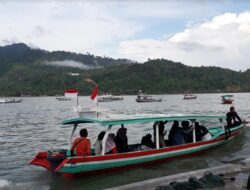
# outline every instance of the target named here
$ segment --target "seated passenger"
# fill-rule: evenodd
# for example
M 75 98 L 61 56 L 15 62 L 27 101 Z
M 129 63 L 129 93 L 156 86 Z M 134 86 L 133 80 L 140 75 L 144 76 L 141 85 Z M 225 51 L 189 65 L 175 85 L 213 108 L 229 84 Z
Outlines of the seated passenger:
M 105 150 L 105 154 L 112 154 L 117 153 L 117 151 L 115 141 L 115 134 L 111 133 L 108 135 L 108 137 L 106 143 Z
M 212 137 L 207 128 L 201 125 L 197 122 L 195 122 L 195 127 L 196 141 L 201 141 L 210 140 Z
M 128 152 L 128 141 L 126 133 L 127 135 L 127 129 L 123 127 L 125 126 L 122 124 L 120 129 L 117 132 L 117 134 L 115 138 L 115 142 L 117 150 L 119 153 Z
M 89 139 L 87 138 L 88 134 L 87 129 L 81 129 L 79 133 L 80 135 L 80 137 L 76 138 L 73 143 L 71 149 L 71 155 L 74 155 L 74 150 L 76 151 L 76 155 L 79 156 L 90 156 L 91 154 L 91 143 Z
M 94 145 L 95 149 L 95 155 L 101 155 L 102 151 L 102 141 L 104 137 L 105 133 L 105 131 L 103 131 L 99 133 L 97 140 Z
M 190 127 L 189 122 L 190 121 L 182 121 L 182 127 L 184 135 L 185 143 L 189 143 L 193 142 L 193 133 L 192 135 L 193 128 Z
M 152 140 L 152 135 L 151 134 L 147 134 L 145 137 L 144 135 L 141 141 L 141 150 L 149 150 L 154 148 L 155 146 L 154 147 L 154 142 Z
M 230 110 L 226 115 L 227 125 L 229 128 L 238 126 L 242 124 L 242 120 L 241 119 L 235 110 L 236 109 L 232 106 L 231 105 Z
M 171 145 L 173 146 L 178 145 L 185 144 L 184 134 L 183 131 L 184 130 L 179 127 L 179 123 L 178 121 L 174 121 L 174 122 L 170 131 L 169 136 L 169 140 Z

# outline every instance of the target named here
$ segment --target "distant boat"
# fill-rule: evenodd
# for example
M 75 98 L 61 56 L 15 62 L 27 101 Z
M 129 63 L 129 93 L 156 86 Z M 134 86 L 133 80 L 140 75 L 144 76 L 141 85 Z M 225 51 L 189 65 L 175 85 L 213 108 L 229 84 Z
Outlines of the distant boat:
M 1 98 L 0 101 L 1 104 L 6 103 L 21 103 L 22 101 L 22 99 L 8 98 Z
M 153 98 L 153 97 L 149 95 L 145 95 L 141 94 L 137 96 L 136 101 L 137 102 L 141 102 L 139 103 L 146 102 L 160 102 L 163 100 L 160 98 Z
M 147 102 L 160 102 L 163 100 L 160 98 L 154 98 L 150 95 L 145 95 L 142 90 L 139 90 L 136 100 L 136 102 L 142 103 Z
M 184 100 L 188 100 L 195 99 L 198 97 L 195 95 L 189 94 L 185 94 L 183 98 Z
M 221 96 L 222 105 L 223 104 L 232 104 L 234 101 L 234 96 L 232 95 L 225 95 Z
M 59 101 L 71 101 L 71 98 L 67 97 L 57 97 L 56 99 Z
M 123 99 L 123 97 L 121 97 L 110 95 L 102 95 L 103 96 L 99 96 L 97 99 L 98 102 L 105 102 L 118 101 L 122 101 Z

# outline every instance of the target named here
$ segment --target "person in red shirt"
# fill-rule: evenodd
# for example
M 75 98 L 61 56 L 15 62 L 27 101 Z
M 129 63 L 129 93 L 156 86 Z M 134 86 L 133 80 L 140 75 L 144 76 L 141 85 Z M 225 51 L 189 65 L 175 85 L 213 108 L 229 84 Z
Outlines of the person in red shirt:
M 75 149 L 76 152 L 76 156 L 90 156 L 91 154 L 91 143 L 89 139 L 87 138 L 88 134 L 87 129 L 81 129 L 79 133 L 80 135 L 80 137 L 77 137 L 74 141 L 71 148 L 71 156 Z

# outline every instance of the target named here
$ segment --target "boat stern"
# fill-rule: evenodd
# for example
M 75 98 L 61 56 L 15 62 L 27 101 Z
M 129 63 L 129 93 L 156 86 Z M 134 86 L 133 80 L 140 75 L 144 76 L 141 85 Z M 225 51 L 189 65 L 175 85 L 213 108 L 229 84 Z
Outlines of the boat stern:
M 29 162 L 29 164 L 34 165 L 42 166 L 43 167 L 50 171 L 51 169 L 51 164 L 49 160 L 47 159 L 48 155 L 48 153 L 46 152 L 40 152 L 36 154 L 35 154 L 34 158 Z
M 56 172 L 56 168 L 65 160 L 67 160 L 67 150 L 62 149 L 58 149 L 56 150 L 50 150 L 47 152 L 41 152 L 37 153 L 33 159 L 29 162 L 29 164 L 41 166 L 45 168 L 51 172 L 51 173 L 55 173 Z

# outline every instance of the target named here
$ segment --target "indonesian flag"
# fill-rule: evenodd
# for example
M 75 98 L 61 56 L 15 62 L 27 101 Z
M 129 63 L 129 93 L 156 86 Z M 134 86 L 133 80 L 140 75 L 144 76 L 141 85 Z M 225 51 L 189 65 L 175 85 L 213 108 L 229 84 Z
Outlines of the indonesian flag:
M 90 98 L 93 100 L 95 99 L 99 92 L 98 86 L 96 86 L 93 90 Z
M 64 93 L 65 93 L 64 96 L 67 97 L 77 97 L 79 91 L 74 89 L 68 89 L 70 90 L 65 90 Z

